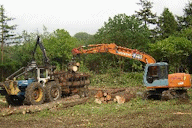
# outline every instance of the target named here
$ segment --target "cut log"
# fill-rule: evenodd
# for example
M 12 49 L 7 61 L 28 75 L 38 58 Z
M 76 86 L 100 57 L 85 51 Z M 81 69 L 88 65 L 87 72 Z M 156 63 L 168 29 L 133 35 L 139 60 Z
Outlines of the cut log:
M 113 98 L 110 97 L 112 96 L 108 94 L 106 97 L 106 100 L 109 101 Z
M 115 101 L 120 104 L 127 102 L 136 96 L 133 94 L 126 94 L 122 95 L 121 96 L 119 95 L 115 96 L 114 103 Z
M 99 103 L 99 104 L 103 103 L 107 103 L 116 102 L 120 104 L 124 103 L 128 101 L 132 98 L 135 97 L 135 94 L 130 93 L 132 92 L 125 91 L 127 90 L 123 88 L 119 88 L 117 89 L 113 89 L 103 90 L 101 89 L 97 91 L 96 95 L 94 95 L 96 99 L 95 101 Z
M 96 98 L 94 102 L 98 104 L 101 104 L 102 102 L 100 99 Z
M 95 98 L 99 98 L 103 97 L 103 91 L 99 90 L 99 92 L 98 90 L 95 96 Z
M 72 101 L 72 99 L 69 101 L 64 100 L 60 100 L 53 102 L 43 104 L 34 106 L 33 105 L 29 106 L 23 106 L 10 108 L 6 108 L 1 112 L 0 113 L 0 117 L 3 116 L 8 116 L 14 114 L 23 113 L 21 114 L 33 113 L 38 112 L 44 110 L 50 110 L 50 109 L 58 107 L 63 108 L 72 107 L 76 105 L 82 104 L 86 102 L 87 102 L 88 98 L 83 98 L 79 99 L 73 99 Z
M 106 101 L 104 97 L 102 97 L 100 98 L 101 102 L 102 102 Z
M 105 97 L 109 94 L 106 92 L 104 92 L 103 95 Z
M 72 65 L 68 67 L 68 70 L 71 71 L 77 72 L 78 68 L 79 67 L 75 66 Z
M 115 102 L 117 102 L 117 99 L 115 98 L 112 100 Z

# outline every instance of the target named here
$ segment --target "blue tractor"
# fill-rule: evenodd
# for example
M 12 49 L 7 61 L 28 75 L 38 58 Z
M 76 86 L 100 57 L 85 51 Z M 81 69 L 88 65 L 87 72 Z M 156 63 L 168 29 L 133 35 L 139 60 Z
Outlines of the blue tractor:
M 20 68 L 20 69 L 8 77 L 7 76 L 6 81 L 0 83 L 0 87 L 1 87 L 0 93 L 5 95 L 8 104 L 12 105 L 16 105 L 29 104 L 36 105 L 41 104 L 46 101 L 46 102 L 53 101 L 60 99 L 62 94 L 70 94 L 73 92 L 77 93 L 81 96 L 87 96 L 88 92 L 88 86 L 90 83 L 88 74 L 80 73 L 76 72 L 78 68 L 78 64 L 74 62 L 69 63 L 68 66 L 68 71 L 55 72 L 55 66 L 50 65 L 48 57 L 47 57 L 45 49 L 38 36 L 36 45 L 35 46 L 33 53 L 33 57 L 32 61 L 28 65 L 28 66 Z M 44 61 L 44 65 L 42 66 L 37 65 L 35 59 L 34 60 L 34 55 L 36 51 L 37 46 L 38 44 L 40 48 L 43 53 Z M 74 91 L 77 90 L 76 92 Z

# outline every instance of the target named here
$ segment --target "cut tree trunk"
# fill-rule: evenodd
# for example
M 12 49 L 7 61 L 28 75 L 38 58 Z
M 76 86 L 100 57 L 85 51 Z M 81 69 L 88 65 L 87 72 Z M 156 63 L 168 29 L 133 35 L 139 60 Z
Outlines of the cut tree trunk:
M 133 94 L 129 92 L 125 91 L 127 89 L 122 89 L 123 88 L 119 89 L 115 89 L 103 90 L 98 90 L 95 96 L 96 100 L 95 98 L 95 103 L 101 104 L 102 103 L 111 103 L 111 101 L 116 102 L 120 104 L 124 103 L 129 101 L 130 99 L 135 97 L 135 94 Z
M 125 94 L 121 95 L 116 95 L 114 99 L 114 102 L 118 102 L 116 103 L 120 104 L 130 101 L 131 99 L 135 97 L 135 95 L 133 94 Z

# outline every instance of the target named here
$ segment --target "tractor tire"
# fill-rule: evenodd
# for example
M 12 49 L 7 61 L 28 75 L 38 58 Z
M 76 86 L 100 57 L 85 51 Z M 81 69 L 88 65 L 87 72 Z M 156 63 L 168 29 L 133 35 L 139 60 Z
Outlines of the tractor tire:
M 32 105 L 38 105 L 43 103 L 45 99 L 45 91 L 43 87 L 40 83 L 36 82 L 31 83 L 26 89 L 25 92 L 25 104 Z
M 61 88 L 60 84 L 54 81 L 50 81 L 52 82 L 48 82 L 48 84 L 46 86 L 46 101 L 49 102 L 55 101 L 61 98 L 62 92 L 61 93 Z
M 5 97 L 8 104 L 9 105 L 15 106 L 19 106 L 23 104 L 23 102 L 24 98 L 20 97 L 19 97 L 16 95 L 10 95 L 6 94 Z

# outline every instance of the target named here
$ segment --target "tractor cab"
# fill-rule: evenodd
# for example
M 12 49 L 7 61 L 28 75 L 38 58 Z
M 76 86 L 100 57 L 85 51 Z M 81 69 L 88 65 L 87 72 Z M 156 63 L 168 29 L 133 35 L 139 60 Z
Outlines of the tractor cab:
M 156 88 L 161 87 L 166 87 L 164 88 L 168 87 L 168 64 L 164 62 L 160 62 L 152 64 L 147 64 L 145 68 L 144 76 L 143 77 L 144 85 L 147 87 L 153 87 L 151 88 L 158 87 Z
M 37 82 L 41 83 L 44 87 L 45 84 L 50 78 L 48 74 L 48 69 L 43 67 L 39 67 L 36 69 L 37 73 Z

